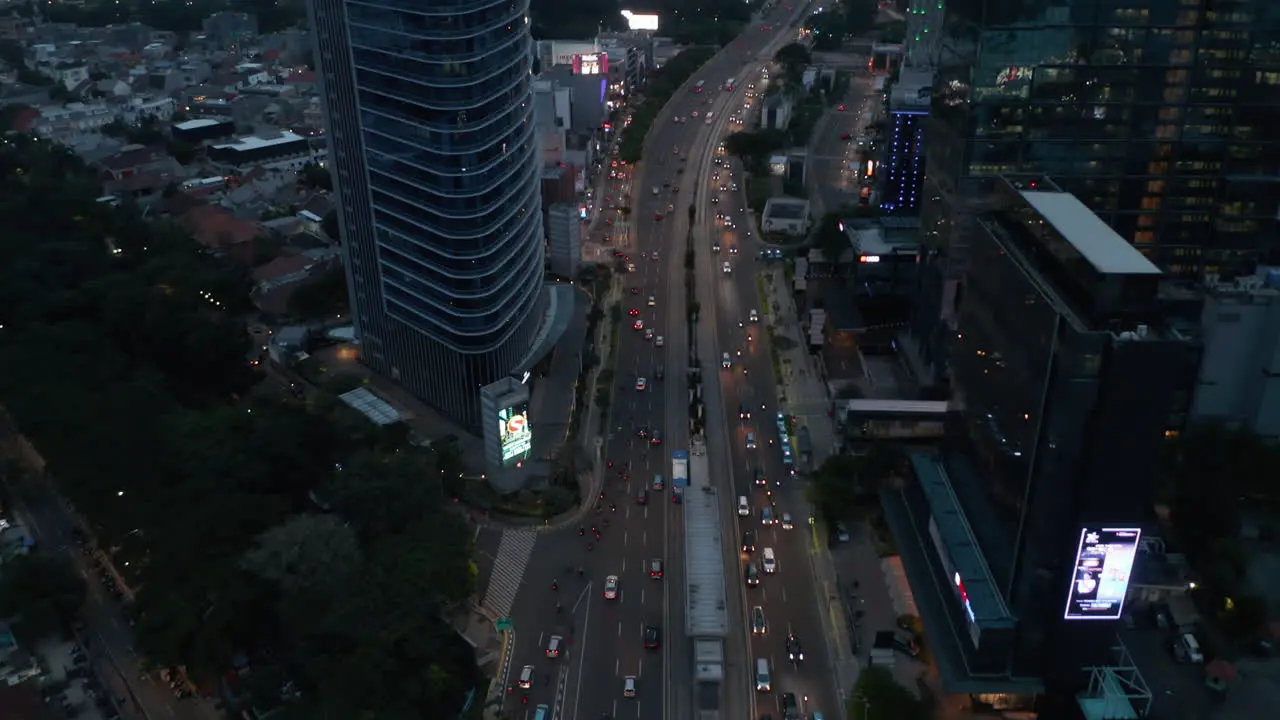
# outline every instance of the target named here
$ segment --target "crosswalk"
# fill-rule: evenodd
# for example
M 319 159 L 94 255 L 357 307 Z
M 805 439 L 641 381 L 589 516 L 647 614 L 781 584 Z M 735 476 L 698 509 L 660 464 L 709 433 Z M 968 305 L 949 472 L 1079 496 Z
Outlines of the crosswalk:
M 504 530 L 502 535 L 484 599 L 484 608 L 501 617 L 509 616 L 521 584 L 525 569 L 529 562 L 537 537 L 537 532 L 523 530 Z

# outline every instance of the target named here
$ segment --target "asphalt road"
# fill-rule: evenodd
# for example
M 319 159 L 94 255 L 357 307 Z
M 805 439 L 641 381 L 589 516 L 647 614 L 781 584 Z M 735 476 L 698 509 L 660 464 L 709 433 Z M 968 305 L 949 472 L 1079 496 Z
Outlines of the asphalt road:
M 807 525 L 808 505 L 800 482 L 785 477 L 776 427 L 778 395 L 765 326 L 775 318 L 766 317 L 758 296 L 755 236 L 748 236 L 744 195 L 731 189 L 742 178 L 738 162 L 716 155 L 722 165 L 710 164 L 698 182 L 698 242 L 699 294 L 703 307 L 715 309 L 705 313 L 699 329 L 709 340 L 703 352 L 703 366 L 718 372 L 719 383 L 706 383 L 708 413 L 723 409 L 724 417 L 708 416 L 708 450 L 712 467 L 727 467 L 733 503 L 739 495 L 748 497 L 752 512 L 747 517 L 731 516 L 736 537 L 748 530 L 755 532 L 757 552 L 740 555 L 732 588 L 738 588 L 743 616 L 742 626 L 751 659 L 764 658 L 771 662 L 773 693 L 754 695 L 750 717 L 781 716 L 779 701 L 783 693 L 795 693 L 805 716 L 821 711 L 831 717 L 842 713 L 832 674 L 824 621 L 829 616 L 826 599 L 818 590 L 808 556 L 823 549 L 812 547 Z M 763 488 L 754 486 L 754 469 L 762 468 L 776 499 L 775 518 L 789 511 L 796 526 L 792 531 L 762 524 L 761 509 L 771 504 Z M 789 664 L 784 639 L 793 632 L 802 643 L 804 662 Z M 758 605 L 763 611 L 769 629 L 764 635 L 752 635 L 750 612 Z M 751 76 L 741 79 L 736 97 L 745 102 L 752 82 L 759 83 L 759 63 L 754 63 Z M 778 572 L 766 576 L 760 563 L 765 547 L 774 549 Z M 760 586 L 747 588 L 744 577 L 748 561 L 762 570 Z M 763 313 L 759 325 L 748 322 L 752 308 Z M 722 353 L 730 355 L 731 368 L 720 370 Z M 726 123 L 715 126 L 718 136 L 727 133 Z M 712 249 L 717 238 L 722 246 L 719 254 Z M 739 418 L 741 410 L 750 410 L 750 418 Z M 717 213 L 728 214 L 728 222 L 717 219 Z M 755 445 L 749 448 L 748 433 Z M 705 152 L 714 153 L 714 143 Z
M 845 95 L 836 102 L 845 110 L 831 109 L 817 126 L 812 148 L 815 159 L 808 178 L 809 191 L 816 210 L 824 213 L 857 203 L 863 170 L 851 167 L 858 162 L 857 135 L 871 123 L 864 116 L 873 110 L 873 75 L 859 73 L 852 77 Z
M 133 650 L 133 635 L 122 608 L 90 571 L 86 557 L 79 551 L 73 532 L 75 519 L 44 480 L 28 480 L 21 490 L 22 512 L 45 551 L 69 556 L 87 580 L 88 594 L 82 615 L 85 624 L 84 633 L 101 679 L 117 692 L 122 717 L 156 720 L 212 720 L 221 716 L 208 701 L 197 699 L 178 700 L 168 687 L 156 681 L 142 681 L 138 657 Z

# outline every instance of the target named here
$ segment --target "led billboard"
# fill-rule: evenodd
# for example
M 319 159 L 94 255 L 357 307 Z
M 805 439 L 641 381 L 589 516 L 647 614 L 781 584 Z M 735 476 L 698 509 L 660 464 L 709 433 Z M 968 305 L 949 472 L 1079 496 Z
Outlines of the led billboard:
M 594 53 L 590 54 L 580 54 L 573 57 L 572 67 L 574 75 L 607 75 L 609 71 L 608 64 L 608 56 L 604 53 Z
M 1064 620 L 1113 620 L 1120 618 L 1142 530 L 1135 528 L 1119 528 L 1085 527 L 1081 531 L 1071 584 L 1064 613 Z
M 532 433 L 528 418 L 528 407 L 525 403 L 518 406 L 505 408 L 498 413 L 499 435 L 502 463 L 506 465 L 515 464 L 527 458 L 531 452 L 532 444 Z
M 631 31 L 658 31 L 659 16 L 657 14 L 637 13 L 627 10 L 622 10 L 621 13 L 627 21 Z

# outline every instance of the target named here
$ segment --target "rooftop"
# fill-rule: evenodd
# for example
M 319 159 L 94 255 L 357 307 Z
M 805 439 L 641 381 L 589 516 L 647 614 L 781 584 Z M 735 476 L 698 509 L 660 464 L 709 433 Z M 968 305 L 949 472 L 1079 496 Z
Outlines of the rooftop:
M 1055 192 L 1019 191 L 1020 196 L 1034 209 L 1068 242 L 1101 273 L 1120 275 L 1157 275 L 1162 273 L 1156 266 L 1100 219 L 1072 194 Z
M 381 426 L 394 424 L 402 419 L 402 415 L 397 409 L 367 388 L 357 388 L 340 395 L 339 398 L 346 404 L 359 412 L 375 424 Z
M 180 123 L 174 125 L 175 128 L 181 130 L 192 130 L 200 128 L 218 125 L 226 123 L 231 124 L 232 120 L 226 119 L 200 118 Z
M 774 218 L 788 220 L 797 220 L 802 219 L 808 214 L 809 204 L 807 200 L 783 197 L 777 197 L 767 200 L 764 216 Z
M 281 131 L 279 136 L 267 138 L 256 136 L 241 138 L 231 143 L 220 144 L 211 146 L 215 149 L 229 149 L 241 151 L 249 151 L 297 141 L 303 141 L 307 139 L 288 131 Z
M 726 637 L 729 629 L 724 561 L 724 541 L 721 527 L 718 494 L 714 488 L 703 486 L 690 486 L 684 492 L 685 558 L 687 617 L 687 629 L 690 637 Z

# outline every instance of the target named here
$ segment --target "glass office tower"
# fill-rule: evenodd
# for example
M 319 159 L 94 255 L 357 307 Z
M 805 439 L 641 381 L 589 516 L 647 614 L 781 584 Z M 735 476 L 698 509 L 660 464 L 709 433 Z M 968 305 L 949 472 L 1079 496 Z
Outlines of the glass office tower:
M 952 0 L 946 4 L 933 106 L 925 134 L 927 169 L 921 220 L 934 279 L 918 309 L 917 335 L 936 338 L 938 319 L 952 319 L 963 301 L 962 282 L 976 214 L 990 208 L 987 178 L 997 175 L 1046 175 L 1085 204 L 1170 276 L 1197 277 L 1205 273 L 1248 272 L 1272 251 L 1277 235 L 1277 179 L 1280 169 L 1280 79 L 1280 3 L 1264 0 Z
M 329 157 L 333 167 L 354 318 L 365 364 L 392 379 L 470 431 L 480 428 L 479 388 L 516 370 L 532 348 L 541 318 L 544 256 L 531 84 L 532 45 L 526 1 L 505 0 L 315 0 L 309 4 L 329 121 Z

